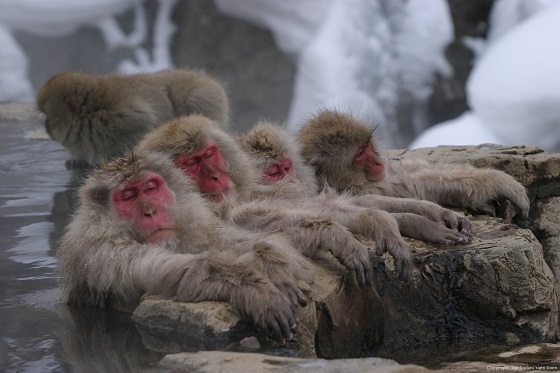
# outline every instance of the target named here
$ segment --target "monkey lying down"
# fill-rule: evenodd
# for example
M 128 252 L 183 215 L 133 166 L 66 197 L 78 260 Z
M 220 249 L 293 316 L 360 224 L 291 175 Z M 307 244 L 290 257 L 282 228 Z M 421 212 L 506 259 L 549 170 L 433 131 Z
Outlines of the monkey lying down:
M 311 267 L 283 235 L 247 231 L 227 225 L 213 213 L 206 199 L 202 197 L 193 183 L 163 155 L 137 153 L 124 156 L 102 164 L 100 168 L 92 172 L 80 190 L 80 204 L 62 239 L 58 257 L 69 304 L 110 306 L 123 310 L 132 310 L 144 296 L 157 296 L 182 301 L 226 301 L 270 335 L 282 343 L 292 338 L 298 322 L 298 307 L 306 305 L 306 299 L 298 287 L 300 281 L 310 281 Z
M 40 89 L 37 98 L 37 103 L 41 111 L 46 114 L 45 128 L 50 137 L 64 146 L 70 154 L 70 158 L 66 163 L 67 167 L 85 167 L 122 153 L 133 146 L 147 132 L 161 123 L 179 115 L 194 113 L 202 113 L 224 125 L 228 123 L 229 109 L 228 98 L 224 89 L 219 82 L 202 72 L 188 69 L 177 69 L 144 74 L 126 75 L 97 75 L 73 72 L 62 73 L 54 76 Z
M 472 223 L 467 218 L 432 202 L 419 200 L 414 198 L 398 198 L 369 194 L 358 196 L 353 196 L 346 193 L 338 197 L 332 189 L 322 187 L 324 191 L 319 194 L 313 168 L 304 163 L 295 137 L 279 126 L 268 122 L 259 122 L 245 135 L 240 138 L 241 144 L 256 162 L 261 184 L 272 184 L 289 182 L 300 184 L 312 199 L 322 201 L 321 205 L 325 212 L 337 215 L 350 209 L 367 208 L 389 212 L 396 221 L 402 235 L 436 244 L 451 245 L 469 243 L 472 231 Z M 309 201 L 305 200 L 297 203 L 306 205 Z
M 527 218 L 530 204 L 525 188 L 511 176 L 499 170 L 484 168 L 478 169 L 466 164 L 439 164 L 435 167 L 422 160 L 407 160 L 391 163 L 385 162 L 380 156 L 373 128 L 348 115 L 332 110 L 324 110 L 303 125 L 297 136 L 301 147 L 301 153 L 306 163 L 313 167 L 317 179 L 321 185 L 328 185 L 340 192 L 344 192 L 359 196 L 370 194 L 398 197 L 416 198 L 435 202 L 441 205 L 468 208 L 476 210 L 480 209 L 489 201 L 505 198 L 513 203 L 522 218 Z

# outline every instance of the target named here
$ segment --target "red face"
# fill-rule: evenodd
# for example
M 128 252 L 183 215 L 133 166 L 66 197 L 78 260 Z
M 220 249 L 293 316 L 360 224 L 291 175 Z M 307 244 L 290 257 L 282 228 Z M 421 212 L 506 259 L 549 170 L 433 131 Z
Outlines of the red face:
M 285 177 L 290 176 L 295 177 L 295 173 L 293 167 L 291 159 L 282 159 L 271 163 L 265 167 L 261 180 L 262 184 L 274 184 L 284 179 Z
M 202 193 L 208 196 L 214 201 L 221 201 L 223 197 L 231 192 L 233 185 L 228 174 L 224 170 L 224 162 L 223 157 L 215 141 L 211 141 L 203 148 L 193 153 L 186 154 L 182 154 L 176 157 L 175 164 L 182 169 L 185 174 L 193 179 L 199 187 Z
M 359 150 L 353 159 L 353 164 L 358 167 L 363 169 L 367 180 L 372 182 L 376 182 L 384 180 L 385 175 L 385 168 L 384 163 L 381 159 L 375 152 L 371 143 L 368 144 L 359 149 Z
M 136 233 L 147 243 L 155 243 L 163 241 L 175 235 L 173 224 L 172 208 L 175 203 L 175 195 L 167 187 L 162 177 L 155 173 L 149 173 L 145 177 L 138 181 L 127 184 L 115 190 L 112 196 L 117 217 L 131 222 Z

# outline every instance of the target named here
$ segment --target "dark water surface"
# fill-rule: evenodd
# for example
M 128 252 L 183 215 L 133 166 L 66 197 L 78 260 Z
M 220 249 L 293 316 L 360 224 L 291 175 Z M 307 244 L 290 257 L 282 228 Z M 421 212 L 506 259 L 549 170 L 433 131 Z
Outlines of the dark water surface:
M 126 315 L 99 310 L 85 309 L 72 309 L 61 302 L 61 294 L 56 266 L 56 242 L 60 237 L 72 211 L 76 189 L 84 175 L 67 170 L 64 165 L 67 155 L 66 151 L 57 143 L 41 136 L 42 125 L 14 122 L 0 122 L 0 372 L 67 372 L 80 371 L 105 372 L 134 371 L 159 360 L 162 355 L 147 350 L 143 347 L 140 336 Z

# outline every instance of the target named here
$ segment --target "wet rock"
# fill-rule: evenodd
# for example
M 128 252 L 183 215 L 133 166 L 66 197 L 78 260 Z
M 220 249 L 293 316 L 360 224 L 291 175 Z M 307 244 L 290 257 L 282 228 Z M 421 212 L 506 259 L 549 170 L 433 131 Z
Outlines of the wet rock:
M 461 353 L 460 359 L 468 360 L 441 364 L 434 372 L 461 372 L 472 373 L 484 371 L 516 371 L 529 372 L 560 371 L 560 344 L 541 343 L 541 344 L 528 345 L 505 349 L 493 346 L 476 351 L 470 351 L 465 353 Z
M 198 352 L 196 353 L 183 353 L 166 356 L 159 364 L 162 371 L 186 371 L 194 373 L 198 373 L 226 371 L 230 373 L 274 372 L 279 373 L 287 372 L 294 373 L 310 373 L 319 371 L 326 373 L 344 372 L 415 373 L 430 372 L 425 368 L 415 365 L 400 365 L 394 361 L 386 359 L 376 358 L 330 360 L 316 359 L 306 359 L 243 353 L 219 352 Z
M 289 343 L 287 347 L 299 356 L 306 357 L 318 356 L 328 358 L 353 357 L 363 356 L 364 351 L 369 351 L 381 344 L 383 330 L 383 306 L 375 289 L 360 289 L 354 279 L 341 267 L 328 258 L 323 258 L 323 266 L 318 266 L 314 281 L 307 290 L 311 301 L 306 307 L 300 308 L 300 321 L 295 341 Z M 224 348 L 231 344 L 235 344 L 247 337 L 254 336 L 256 332 L 251 323 L 241 319 L 228 304 L 216 302 L 185 303 L 159 299 L 145 299 L 132 314 L 143 337 L 144 343 L 154 350 L 171 352 L 215 349 Z M 255 335 L 265 350 L 279 347 L 261 334 Z
M 248 337 L 241 340 L 240 343 L 240 347 L 248 351 L 256 351 L 260 349 L 261 347 L 260 343 L 259 343 L 257 338 L 252 336 L 253 337 Z
M 493 343 L 509 344 L 553 341 L 558 335 L 558 270 L 560 234 L 559 221 L 560 169 L 560 154 L 546 153 L 535 147 L 507 147 L 488 144 L 483 146 L 453 147 L 387 151 L 391 159 L 418 157 L 434 162 L 469 162 L 478 167 L 493 167 L 510 173 L 527 187 L 532 201 L 532 209 L 528 220 L 513 220 L 513 224 L 496 217 L 481 215 L 471 216 L 474 226 L 474 240 L 468 245 L 444 247 L 408 239 L 413 255 L 415 267 L 412 281 L 403 284 L 396 278 L 391 256 L 378 257 L 371 252 L 376 289 L 369 292 L 358 289 L 353 278 L 326 258 L 309 292 L 312 303 L 303 309 L 297 342 L 288 347 L 301 356 L 336 358 L 374 356 L 393 358 L 399 361 L 411 361 L 410 351 L 444 345 L 469 346 Z M 205 325 L 200 318 L 195 323 L 175 316 L 167 317 L 154 306 L 151 318 L 167 330 L 178 330 L 184 324 L 191 330 L 219 324 L 212 322 Z M 249 325 L 232 318 L 231 325 L 223 334 L 229 343 L 237 343 L 243 338 L 254 334 Z M 139 311 L 147 304 L 142 304 L 134 315 L 141 326 L 149 317 Z M 263 336 L 257 335 L 264 351 L 271 346 Z M 235 334 L 241 324 L 247 328 L 245 335 Z M 180 308 L 184 305 L 171 302 L 171 308 Z M 173 320 L 167 324 L 162 322 L 166 317 Z M 489 209 L 490 216 L 499 213 Z M 211 332 L 220 336 L 220 330 Z
M 524 342 L 554 341 L 558 333 L 558 296 L 560 229 L 558 197 L 560 191 L 560 154 L 544 152 L 537 147 L 486 145 L 476 146 L 444 146 L 411 150 L 391 150 L 387 152 L 389 159 L 422 158 L 431 162 L 470 163 L 477 167 L 492 167 L 507 172 L 527 187 L 532 206 L 528 220 L 513 219 L 514 224 L 506 224 L 499 218 L 477 215 L 472 218 L 474 225 L 474 239 L 470 245 L 444 248 L 409 239 L 417 270 L 411 285 L 386 280 L 393 274 L 381 261 L 377 268 L 377 288 L 387 309 L 385 339 L 379 353 L 382 357 L 393 348 L 445 342 L 471 343 L 477 341 L 507 341 L 511 332 Z M 494 216 L 499 212 L 490 208 L 489 213 Z
M 382 347 L 376 350 L 376 356 L 393 356 L 395 350 L 445 343 L 473 344 L 506 339 L 508 333 L 514 333 L 525 341 L 549 341 L 554 339 L 558 330 L 558 306 L 556 282 L 544 259 L 542 247 L 530 231 L 510 224 L 503 224 L 499 218 L 473 217 L 474 235 L 471 245 L 444 247 L 430 245 L 414 240 L 407 240 L 414 253 L 415 269 L 411 283 L 401 283 L 397 281 L 389 259 L 378 260 L 374 268 L 375 282 L 386 310 L 385 331 Z
M 506 333 L 505 340 L 506 345 L 512 346 L 520 343 L 520 339 L 513 333 Z

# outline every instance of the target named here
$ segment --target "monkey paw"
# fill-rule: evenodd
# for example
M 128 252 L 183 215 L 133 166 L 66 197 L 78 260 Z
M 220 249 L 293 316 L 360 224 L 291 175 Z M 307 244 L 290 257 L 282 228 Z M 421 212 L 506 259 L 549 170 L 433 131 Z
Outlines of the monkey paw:
M 350 246 L 350 250 L 346 250 L 338 255 L 334 255 L 348 270 L 355 273 L 360 287 L 362 288 L 371 287 L 373 284 L 372 265 L 369 258 L 369 252 L 367 248 L 357 241 L 356 243 Z

